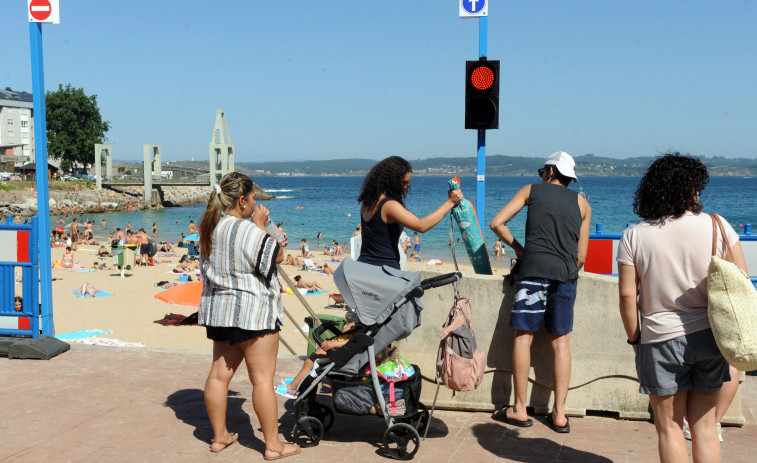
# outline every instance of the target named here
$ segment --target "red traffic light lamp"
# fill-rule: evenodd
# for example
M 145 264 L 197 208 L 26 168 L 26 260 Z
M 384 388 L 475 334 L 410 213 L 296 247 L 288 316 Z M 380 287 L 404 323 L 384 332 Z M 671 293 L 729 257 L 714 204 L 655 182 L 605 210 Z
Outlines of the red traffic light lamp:
M 490 61 L 483 57 L 476 61 L 466 61 L 466 83 L 465 106 L 465 128 L 482 130 L 498 128 L 499 96 L 499 76 L 500 64 L 498 60 Z

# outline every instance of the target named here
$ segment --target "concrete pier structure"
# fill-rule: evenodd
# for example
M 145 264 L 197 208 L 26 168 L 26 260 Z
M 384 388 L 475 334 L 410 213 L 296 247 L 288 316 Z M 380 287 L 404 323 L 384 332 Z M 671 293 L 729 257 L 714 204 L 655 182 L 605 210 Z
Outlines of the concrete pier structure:
M 150 206 L 152 198 L 152 183 L 153 177 L 160 181 L 161 177 L 161 158 L 160 145 L 143 144 L 144 170 L 143 174 L 144 180 L 144 189 L 143 200 L 146 206 Z
M 226 174 L 234 171 L 234 144 L 232 143 L 226 119 L 224 110 L 219 108 L 217 112 L 212 138 L 209 144 L 210 172 L 209 185 L 214 185 Z
M 94 153 L 94 165 L 95 169 L 96 185 L 98 189 L 102 187 L 103 172 L 102 171 L 102 162 L 104 157 L 106 167 L 105 172 L 105 176 L 108 180 L 112 180 L 112 145 L 99 144 L 95 144 Z

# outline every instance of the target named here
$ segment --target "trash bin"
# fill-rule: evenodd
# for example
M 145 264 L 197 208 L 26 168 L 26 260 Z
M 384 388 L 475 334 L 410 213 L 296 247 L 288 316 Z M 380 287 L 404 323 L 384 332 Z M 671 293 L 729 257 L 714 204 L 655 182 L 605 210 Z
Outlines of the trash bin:
M 136 267 L 136 245 L 113 245 L 111 248 L 111 252 L 113 255 L 113 264 L 119 268 L 126 266 Z
M 331 315 L 327 314 L 317 314 L 319 319 L 337 322 L 337 328 L 341 330 L 343 326 L 347 324 L 344 316 Z M 308 337 L 311 341 L 315 342 L 313 335 L 314 321 L 313 317 L 309 316 L 305 318 L 305 322 L 309 328 Z M 308 345 L 307 356 L 309 356 L 316 351 L 310 343 Z M 330 333 L 333 337 L 337 334 L 330 331 L 325 332 Z

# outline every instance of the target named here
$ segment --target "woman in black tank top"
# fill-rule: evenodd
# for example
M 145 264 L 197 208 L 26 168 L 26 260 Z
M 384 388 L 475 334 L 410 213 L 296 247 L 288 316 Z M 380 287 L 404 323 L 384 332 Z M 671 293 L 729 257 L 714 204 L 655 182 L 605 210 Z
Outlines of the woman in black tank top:
M 463 197 L 462 193 L 459 189 L 448 192 L 448 198 L 438 209 L 425 217 L 420 219 L 405 208 L 404 199 L 408 192 L 412 169 L 408 161 L 398 156 L 392 156 L 381 161 L 373 167 L 365 179 L 358 200 L 361 204 L 362 245 L 358 261 L 380 266 L 386 265 L 400 270 L 399 238 L 404 227 L 422 233 L 434 227 Z

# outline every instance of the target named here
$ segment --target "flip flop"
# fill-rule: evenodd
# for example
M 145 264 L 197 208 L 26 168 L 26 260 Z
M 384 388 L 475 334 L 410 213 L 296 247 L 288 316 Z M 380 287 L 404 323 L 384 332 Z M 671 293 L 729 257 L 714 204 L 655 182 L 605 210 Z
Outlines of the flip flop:
M 285 384 L 285 385 L 293 383 L 294 377 L 285 377 L 281 382 L 281 384 Z
M 301 452 L 301 448 L 299 448 L 295 451 L 290 453 L 285 454 L 284 451 L 286 444 L 282 442 L 281 447 L 282 448 L 278 449 L 269 448 L 266 450 L 273 452 L 278 453 L 278 456 L 273 457 L 269 457 L 264 455 L 264 460 L 269 461 L 276 460 L 288 457 L 299 454 Z
M 547 418 L 547 422 L 548 426 L 558 433 L 569 433 L 570 431 L 570 426 L 569 419 L 566 415 L 566 424 L 563 426 L 557 426 L 554 422 L 552 415 L 550 414 Z
M 210 452 L 214 453 L 218 453 L 224 450 L 228 447 L 234 443 L 238 441 L 238 437 L 237 433 L 229 433 L 229 437 L 227 442 L 220 442 L 213 439 L 209 448 Z M 212 444 L 217 443 L 225 446 L 217 450 L 213 449 Z
M 289 394 L 288 385 L 286 384 L 281 384 L 274 387 L 274 389 L 275 393 L 291 399 L 296 399 L 296 395 Z
M 533 422 L 530 418 L 524 421 L 514 419 L 507 417 L 506 411 L 510 407 L 504 407 L 499 411 L 492 415 L 492 419 L 506 423 L 514 426 L 524 428 L 533 426 Z

